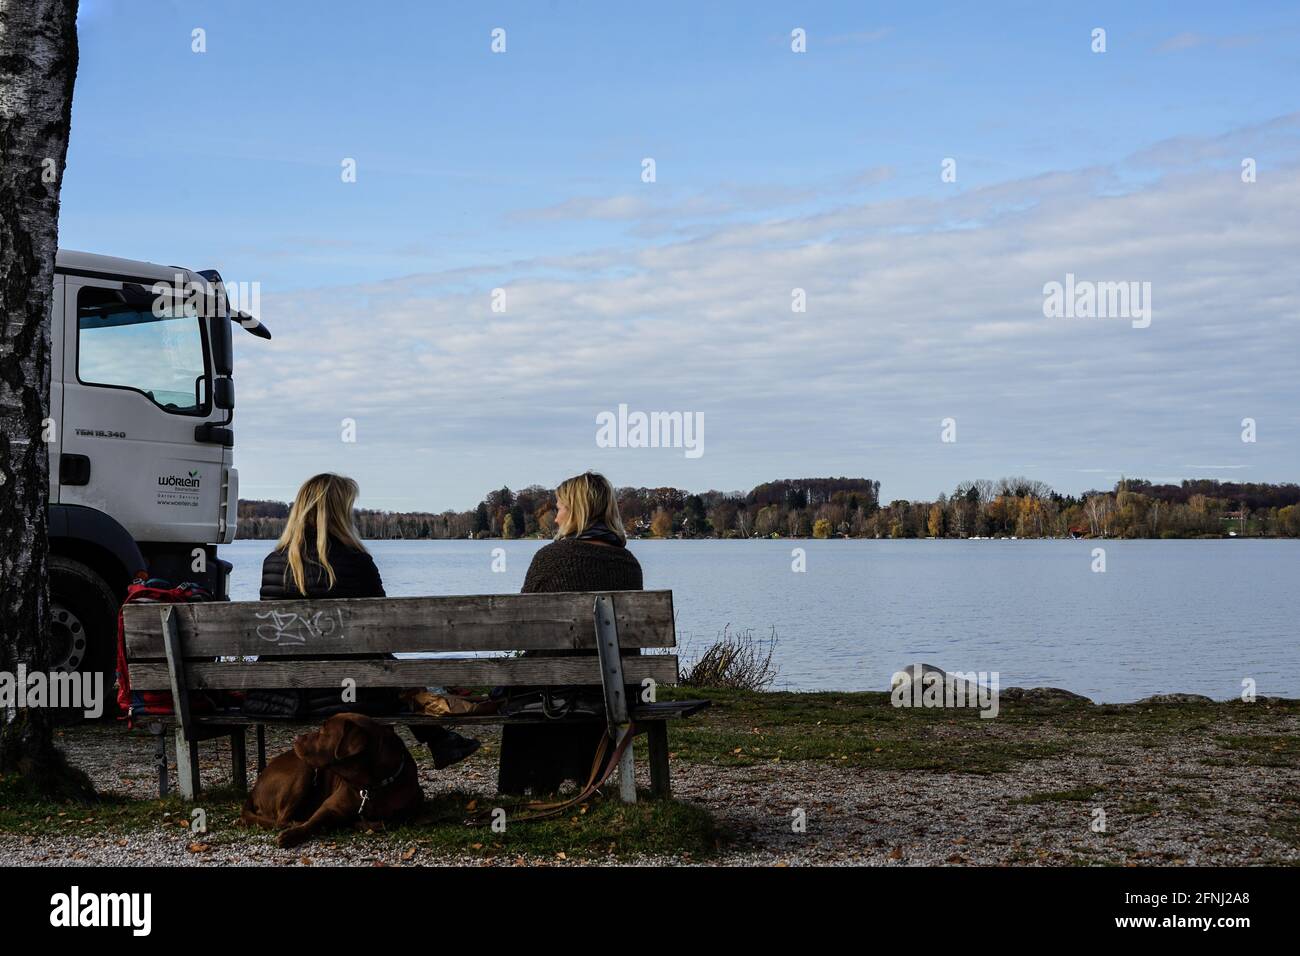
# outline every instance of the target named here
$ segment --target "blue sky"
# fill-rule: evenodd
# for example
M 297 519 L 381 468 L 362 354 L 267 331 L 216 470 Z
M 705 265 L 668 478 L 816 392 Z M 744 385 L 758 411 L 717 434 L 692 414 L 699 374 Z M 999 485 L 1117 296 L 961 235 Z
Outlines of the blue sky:
M 965 479 L 1023 473 L 1069 491 L 1109 486 L 1117 476 L 1300 479 L 1295 251 L 1300 241 L 1300 13 L 1284 4 L 1093 4 L 1087 11 L 1046 4 L 723 4 L 169 3 L 81 0 L 81 56 L 61 220 L 61 246 L 202 268 L 261 285 L 261 311 L 276 340 L 239 339 L 237 454 L 245 497 L 289 497 L 302 477 L 327 467 L 357 476 L 367 506 L 465 509 L 490 487 L 554 482 L 585 467 L 603 468 L 616 483 L 737 489 L 782 476 L 844 474 L 880 478 L 885 497 L 931 497 Z M 1069 272 L 1090 280 L 1152 282 L 1153 324 L 1044 318 L 1041 287 Z M 706 454 L 691 460 L 675 449 L 596 448 L 594 415 L 619 406 L 704 413 Z M 1241 418 L 1257 419 L 1258 442 L 1240 442 Z M 792 288 L 807 290 L 807 313 L 790 312 Z M 356 443 L 339 441 L 341 419 L 357 421 Z M 1256 159 L 1258 182 L 1241 182 L 1242 158 Z M 491 289 L 506 289 L 507 312 L 490 311 Z M 939 442 L 945 417 L 957 420 L 957 442 Z M 807 53 L 790 51 L 793 28 L 807 31 Z M 957 182 L 941 182 L 940 162 L 956 159 Z M 491 30 L 506 30 L 506 53 L 491 53 Z M 357 160 L 357 182 L 341 182 L 343 159 Z M 656 182 L 641 182 L 643 157 L 656 160 Z M 1095 27 L 1106 29 L 1106 53 L 1090 50 Z M 206 31 L 207 52 L 191 52 L 193 29 Z

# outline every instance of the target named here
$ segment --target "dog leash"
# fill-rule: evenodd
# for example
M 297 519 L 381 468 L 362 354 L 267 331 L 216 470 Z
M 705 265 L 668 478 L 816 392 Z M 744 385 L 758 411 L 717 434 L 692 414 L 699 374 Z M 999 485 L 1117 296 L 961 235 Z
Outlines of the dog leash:
M 604 734 L 600 739 L 587 783 L 580 793 L 573 797 L 559 802 L 532 802 L 523 806 L 524 813 L 513 817 L 514 822 L 529 822 L 555 816 L 593 796 L 612 774 L 630 744 L 635 733 L 635 725 L 631 724 L 610 753 L 610 737 Z M 486 809 L 471 816 L 466 822 L 468 826 L 481 826 L 485 824 L 493 811 Z

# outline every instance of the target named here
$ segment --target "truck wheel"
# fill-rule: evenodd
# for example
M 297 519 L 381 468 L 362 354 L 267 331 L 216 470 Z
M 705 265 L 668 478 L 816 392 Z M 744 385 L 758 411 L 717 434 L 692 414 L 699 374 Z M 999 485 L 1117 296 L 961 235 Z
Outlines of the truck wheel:
M 116 657 L 117 613 L 121 602 L 108 585 L 95 571 L 83 563 L 59 555 L 49 555 L 51 633 L 50 656 L 51 669 L 56 671 L 102 673 L 105 698 L 104 717 L 112 717 L 116 710 L 112 692 Z

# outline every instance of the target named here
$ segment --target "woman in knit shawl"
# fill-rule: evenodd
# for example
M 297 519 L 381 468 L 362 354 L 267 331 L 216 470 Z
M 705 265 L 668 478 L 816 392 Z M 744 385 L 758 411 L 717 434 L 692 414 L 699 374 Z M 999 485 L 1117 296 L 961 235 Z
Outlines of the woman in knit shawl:
M 635 556 L 626 547 L 626 537 L 612 486 L 604 476 L 589 471 L 562 482 L 557 489 L 556 540 L 537 551 L 525 577 L 522 593 L 643 590 L 642 570 Z M 503 727 L 499 787 L 503 793 L 521 793 L 530 786 L 535 794 L 555 792 L 566 779 L 582 784 L 589 774 L 598 743 L 605 730 L 602 724 L 534 727 L 518 724 Z

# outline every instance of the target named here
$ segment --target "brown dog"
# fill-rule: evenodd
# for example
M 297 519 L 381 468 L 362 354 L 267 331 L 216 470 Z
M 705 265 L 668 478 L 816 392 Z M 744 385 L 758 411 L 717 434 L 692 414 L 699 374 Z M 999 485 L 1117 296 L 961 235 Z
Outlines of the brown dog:
M 292 750 L 272 759 L 259 776 L 240 816 L 243 823 L 282 829 L 276 844 L 285 848 L 297 846 L 325 828 L 355 823 L 372 829 L 384 821 L 400 819 L 413 813 L 424 800 L 414 760 L 394 730 L 359 713 L 343 713 L 327 718 L 320 730 L 296 737 Z

